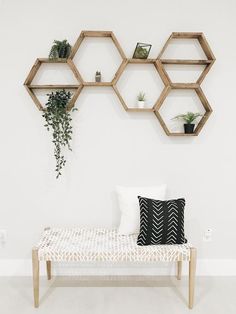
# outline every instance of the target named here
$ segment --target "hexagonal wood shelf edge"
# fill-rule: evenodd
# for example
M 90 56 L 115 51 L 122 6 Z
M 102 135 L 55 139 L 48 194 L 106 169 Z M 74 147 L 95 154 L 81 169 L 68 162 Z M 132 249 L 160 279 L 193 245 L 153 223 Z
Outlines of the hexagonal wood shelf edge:
M 122 59 L 122 61 L 111 82 L 87 82 L 83 80 L 81 75 L 80 75 L 82 82 L 83 86 L 112 86 L 114 81 L 124 66 L 126 62 L 126 57 L 124 52 L 122 48 L 117 39 L 112 31 L 81 31 L 80 35 L 77 40 L 72 49 L 69 58 L 70 59 L 72 60 L 75 56 L 83 41 L 86 37 L 97 37 L 101 38 L 102 37 L 107 38 L 111 38 L 116 48 Z
M 164 72 L 169 81 L 170 85 L 174 83 L 171 80 L 164 67 L 165 63 L 167 65 L 205 65 L 205 67 L 196 82 L 196 83 L 200 85 L 206 76 L 215 61 L 215 57 L 203 33 L 189 32 L 173 32 L 168 39 L 162 49 L 157 58 L 160 62 L 163 68 L 163 72 Z M 175 59 L 162 59 L 162 55 L 163 55 L 172 39 L 197 39 L 199 43 L 207 58 L 208 59 L 202 60 L 197 60 Z M 193 84 L 191 83 L 184 83 L 187 84 Z
M 126 111 L 133 112 L 153 112 L 157 102 L 158 102 L 159 98 L 152 108 L 132 108 L 128 107 L 123 98 L 117 87 L 117 84 L 124 71 L 128 64 L 153 64 L 163 83 L 165 87 L 164 88 L 160 96 L 159 96 L 160 98 L 162 94 L 167 86 L 169 86 L 169 82 L 164 72 L 163 71 L 159 61 L 155 59 L 136 59 L 132 58 L 130 59 L 126 59 L 123 64 L 120 68 L 114 80 L 112 85 L 113 89 L 115 92 L 123 107 Z
M 177 132 L 171 132 L 168 128 L 159 111 L 168 95 L 169 95 L 170 91 L 174 89 L 180 89 L 178 88 L 174 88 L 170 86 L 167 86 L 160 97 L 157 103 L 156 104 L 154 112 L 162 127 L 166 134 L 166 135 L 171 136 L 196 136 L 199 134 L 212 112 L 212 109 L 209 103 L 200 86 L 191 89 L 195 91 L 201 102 L 201 103 L 205 110 L 205 112 L 203 116 L 198 123 L 194 131 L 194 133 L 190 134 L 183 133 Z M 183 88 L 181 89 L 185 89 L 187 88 Z
M 28 75 L 24 83 L 24 85 L 27 91 L 31 97 L 33 101 L 39 110 L 44 110 L 44 109 L 34 92 L 34 90 L 43 90 L 47 89 L 50 90 L 67 89 L 71 89 L 75 90 L 75 93 L 74 93 L 72 98 L 68 104 L 67 106 L 67 110 L 71 110 L 73 107 L 83 87 L 81 83 L 81 79 L 80 75 L 75 66 L 72 60 L 66 59 L 54 59 L 42 58 L 38 58 L 35 62 Z M 40 67 L 43 63 L 61 63 L 68 64 L 68 65 L 72 72 L 78 82 L 78 84 L 72 85 L 73 84 L 41 85 L 37 84 L 37 85 L 32 84 L 32 82 L 38 71 Z

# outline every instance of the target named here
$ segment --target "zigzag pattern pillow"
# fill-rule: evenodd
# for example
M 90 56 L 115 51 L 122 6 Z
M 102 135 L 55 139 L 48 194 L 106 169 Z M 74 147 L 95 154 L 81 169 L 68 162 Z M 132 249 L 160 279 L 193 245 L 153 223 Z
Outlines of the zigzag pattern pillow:
M 137 240 L 137 244 L 141 246 L 147 245 L 166 244 L 182 244 L 187 242 L 184 235 L 184 215 L 185 199 L 182 198 L 174 200 L 165 201 L 155 200 L 138 196 L 140 208 L 140 232 Z

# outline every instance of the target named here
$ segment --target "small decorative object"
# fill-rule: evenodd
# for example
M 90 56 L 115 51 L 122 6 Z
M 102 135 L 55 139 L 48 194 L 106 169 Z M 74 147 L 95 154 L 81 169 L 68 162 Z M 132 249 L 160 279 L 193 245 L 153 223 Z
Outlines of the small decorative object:
M 147 59 L 151 48 L 152 46 L 153 45 L 142 43 L 137 43 L 133 56 L 133 58 L 138 59 Z
M 72 96 L 71 92 L 63 90 L 58 91 L 47 94 L 48 98 L 43 116 L 46 121 L 45 126 L 49 132 L 52 128 L 52 135 L 53 139 L 52 141 L 54 145 L 54 155 L 56 159 L 56 168 L 55 170 L 57 174 L 56 179 L 61 175 L 61 170 L 65 165 L 66 161 L 64 156 L 61 151 L 62 147 L 67 146 L 69 150 L 71 150 L 70 143 L 72 136 L 72 129 L 71 122 L 72 120 L 70 112 L 67 111 L 67 105 L 70 100 Z M 72 111 L 77 110 L 75 107 Z
M 52 46 L 49 54 L 49 58 L 51 59 L 66 58 L 66 60 L 69 56 L 71 51 L 71 46 L 67 41 L 67 40 L 60 41 L 56 40 L 54 40 L 54 42 L 53 46 Z
M 140 108 L 144 108 L 145 106 L 146 97 L 145 99 L 145 93 L 141 92 L 140 92 L 137 97 L 137 106 Z
M 97 82 L 101 82 L 101 72 L 100 71 L 96 71 L 95 78 L 96 83 Z
M 186 114 L 182 114 L 178 115 L 172 119 L 181 119 L 185 121 L 186 123 L 184 125 L 184 130 L 186 134 L 190 134 L 194 133 L 194 129 L 195 125 L 193 122 L 199 117 L 202 117 L 203 115 L 199 113 L 187 112 Z

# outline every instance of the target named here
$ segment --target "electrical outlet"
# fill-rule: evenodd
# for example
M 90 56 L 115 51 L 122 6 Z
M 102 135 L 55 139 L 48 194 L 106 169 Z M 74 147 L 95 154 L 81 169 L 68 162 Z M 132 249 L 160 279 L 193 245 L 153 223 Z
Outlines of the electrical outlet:
M 212 234 L 213 230 L 211 228 L 207 228 L 204 233 L 203 240 L 205 242 L 211 242 L 212 240 Z
M 7 235 L 7 231 L 4 229 L 0 229 L 0 242 L 1 244 L 5 244 L 6 243 Z

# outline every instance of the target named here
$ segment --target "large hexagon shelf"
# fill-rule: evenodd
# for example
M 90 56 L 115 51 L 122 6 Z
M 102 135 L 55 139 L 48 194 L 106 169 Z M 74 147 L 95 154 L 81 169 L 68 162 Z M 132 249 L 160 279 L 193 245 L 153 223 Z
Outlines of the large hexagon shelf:
M 156 106 L 154 112 L 161 125 L 165 132 L 167 136 L 197 136 L 200 132 L 212 112 L 212 109 L 201 88 L 200 87 L 194 88 L 190 88 L 187 90 L 191 90 L 195 92 L 199 100 L 205 111 L 202 117 L 198 123 L 194 131 L 194 133 L 190 134 L 188 134 L 180 132 L 174 132 L 170 131 L 165 121 L 160 112 L 160 110 L 164 105 L 165 107 L 165 101 L 166 99 L 169 95 L 172 90 L 177 89 L 179 90 L 179 88 L 173 88 L 170 87 L 166 89 L 166 92 L 160 100 L 158 104 Z
M 124 65 L 120 71 L 119 71 L 117 76 L 114 82 L 113 88 L 119 99 L 123 107 L 126 111 L 145 112 L 145 111 L 152 112 L 154 111 L 155 106 L 158 101 L 160 96 L 165 92 L 165 89 L 168 85 L 168 80 L 163 72 L 159 62 L 154 59 L 127 59 Z M 152 84 L 149 89 L 154 95 L 153 96 L 154 99 L 152 104 L 147 107 L 143 108 L 138 108 L 133 100 L 133 106 L 127 103 L 127 99 L 123 95 L 124 93 L 118 85 L 122 81 L 123 77 L 126 77 L 125 86 L 124 88 L 127 90 L 133 90 L 138 87 L 134 83 L 130 84 L 128 72 L 128 67 L 132 67 L 132 65 L 137 65 L 138 63 L 139 67 L 134 69 L 141 71 L 141 81 L 145 80 L 143 81 L 148 80 L 150 75 L 152 80 Z M 133 98 L 137 95 L 138 91 L 137 89 L 136 94 Z M 139 87 L 139 91 L 141 91 L 141 87 Z M 145 74 L 148 77 L 144 78 Z
M 75 56 L 80 53 L 80 50 L 86 38 L 101 38 L 110 39 L 112 44 L 114 45 L 114 49 L 118 52 L 117 57 L 121 58 L 120 59 L 120 64 L 119 64 L 117 69 L 112 78 L 111 81 L 93 82 L 95 81 L 86 81 L 83 76 L 84 75 L 80 75 L 82 82 L 84 86 L 112 86 L 115 79 L 119 72 L 123 67 L 125 63 L 126 59 L 126 57 L 117 39 L 113 33 L 112 31 L 82 31 L 75 44 L 73 47 L 69 58 L 71 59 L 75 59 Z M 87 57 L 85 52 L 79 59 L 80 62 L 82 62 L 83 57 Z M 91 52 L 94 54 L 95 52 L 96 51 Z M 94 72 L 98 70 L 97 68 Z M 80 74 L 82 73 L 80 69 Z M 93 55 L 92 60 L 94 57 Z M 86 49 L 86 47 L 83 48 Z M 76 67 L 79 68 L 79 66 Z
M 72 60 L 66 59 L 55 59 L 55 60 L 44 58 L 39 58 L 37 59 L 36 59 L 35 63 L 31 69 L 24 83 L 26 89 L 31 97 L 33 101 L 39 110 L 44 110 L 43 106 L 37 97 L 34 91 L 37 90 L 56 90 L 61 89 L 74 90 L 73 96 L 69 103 L 68 104 L 67 109 L 70 110 L 72 109 L 83 87 L 81 83 L 81 78 L 79 73 L 74 65 Z M 46 64 L 49 63 L 62 63 L 67 64 L 69 68 L 72 72 L 78 84 L 72 84 L 74 85 L 69 84 L 57 85 L 38 85 L 32 84 L 33 81 L 42 64 Z
M 162 64 L 163 70 L 165 74 L 169 81 L 170 85 L 176 84 L 172 81 L 165 68 L 166 65 L 177 66 L 204 66 L 204 68 L 197 80 L 196 84 L 200 85 L 209 71 L 215 61 L 214 55 L 210 48 L 210 47 L 203 33 L 178 32 L 173 32 L 168 39 L 162 49 L 157 58 L 160 62 Z M 197 40 L 200 46 L 206 57 L 206 59 L 200 59 L 202 60 L 196 59 L 162 59 L 163 55 L 166 51 L 173 40 L 180 40 Z M 193 83 L 182 83 L 183 87 L 188 85 Z

